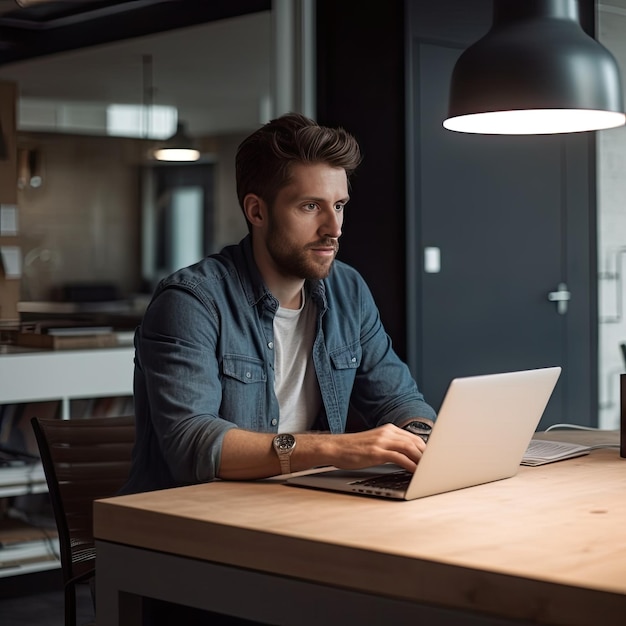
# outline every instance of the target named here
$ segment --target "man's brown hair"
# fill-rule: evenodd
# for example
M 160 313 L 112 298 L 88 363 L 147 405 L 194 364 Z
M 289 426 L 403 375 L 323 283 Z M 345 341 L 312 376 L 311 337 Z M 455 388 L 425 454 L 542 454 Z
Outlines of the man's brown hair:
M 349 181 L 361 160 L 361 152 L 356 139 L 342 128 L 331 128 L 318 125 L 315 121 L 296 113 L 289 113 L 267 123 L 244 140 L 239 146 L 236 157 L 236 184 L 239 203 L 243 210 L 243 201 L 246 195 L 252 193 L 257 195 L 271 206 L 280 190 L 291 181 L 291 168 L 293 164 L 315 164 L 322 163 L 334 167 L 344 169 Z

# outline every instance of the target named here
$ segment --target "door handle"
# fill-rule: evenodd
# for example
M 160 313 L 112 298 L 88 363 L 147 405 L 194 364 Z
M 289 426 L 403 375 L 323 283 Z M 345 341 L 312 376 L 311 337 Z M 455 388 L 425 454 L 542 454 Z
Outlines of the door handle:
M 568 302 L 571 298 L 571 294 L 567 287 L 566 283 L 560 282 L 557 287 L 557 290 L 548 293 L 548 300 L 557 303 L 557 312 L 562 315 L 566 315 L 568 308 Z

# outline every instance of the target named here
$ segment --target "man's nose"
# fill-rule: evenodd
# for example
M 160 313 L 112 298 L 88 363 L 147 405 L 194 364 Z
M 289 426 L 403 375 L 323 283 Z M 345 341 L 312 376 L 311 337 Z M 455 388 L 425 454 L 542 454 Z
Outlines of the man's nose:
M 343 212 L 339 212 L 334 209 L 325 213 L 325 218 L 321 229 L 324 236 L 335 238 L 339 238 L 342 234 Z

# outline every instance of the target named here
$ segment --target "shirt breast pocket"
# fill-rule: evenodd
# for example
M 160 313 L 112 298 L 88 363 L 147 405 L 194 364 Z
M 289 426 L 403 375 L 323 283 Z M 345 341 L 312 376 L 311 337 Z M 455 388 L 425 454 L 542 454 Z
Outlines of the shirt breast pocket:
M 264 362 L 256 358 L 233 354 L 224 356 L 222 363 L 222 390 L 223 394 L 221 412 L 224 417 L 246 428 L 256 428 L 259 416 L 267 412 L 265 391 L 266 387 L 267 375 Z
M 356 374 L 356 370 L 360 366 L 362 355 L 362 350 L 360 344 L 342 347 L 330 353 L 330 357 L 335 370 L 353 378 Z
M 255 358 L 238 355 L 224 355 L 223 360 L 223 372 L 224 376 L 231 378 L 243 383 L 261 383 L 265 382 L 266 378 L 265 366 L 263 361 Z
M 337 395 L 337 399 L 342 411 L 347 411 L 348 404 L 356 376 L 357 370 L 361 363 L 362 355 L 362 350 L 359 343 L 339 348 L 329 353 L 332 365 L 332 374 L 334 381 L 334 388 Z

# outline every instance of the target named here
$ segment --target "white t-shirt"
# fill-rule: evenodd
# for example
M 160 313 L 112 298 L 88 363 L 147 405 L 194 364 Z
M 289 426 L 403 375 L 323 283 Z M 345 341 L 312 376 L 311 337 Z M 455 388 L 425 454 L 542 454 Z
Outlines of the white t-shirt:
M 275 391 L 280 408 L 278 432 L 302 432 L 311 429 L 321 405 L 321 397 L 312 359 L 312 350 L 315 334 L 317 312 L 314 303 L 305 298 L 304 288 L 302 294 L 302 307 L 297 310 L 279 307 L 274 319 L 275 371 Z

